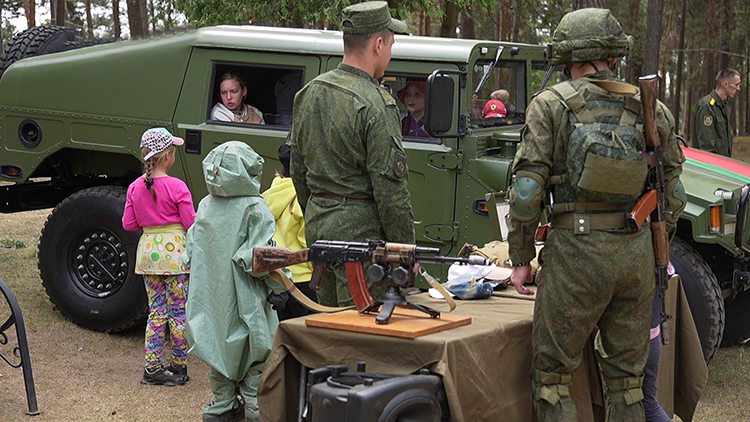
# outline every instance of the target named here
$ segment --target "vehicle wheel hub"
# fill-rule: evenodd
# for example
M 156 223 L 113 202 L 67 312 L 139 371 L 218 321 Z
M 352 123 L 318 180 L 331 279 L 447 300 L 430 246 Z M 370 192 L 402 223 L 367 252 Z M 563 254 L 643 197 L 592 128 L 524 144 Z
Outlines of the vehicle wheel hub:
M 103 228 L 98 228 L 83 235 L 75 244 L 74 248 L 71 252 L 74 265 L 72 266 L 73 278 L 79 288 L 88 295 L 96 297 L 104 297 L 113 294 L 122 287 L 129 270 L 127 253 L 120 239 L 112 232 Z

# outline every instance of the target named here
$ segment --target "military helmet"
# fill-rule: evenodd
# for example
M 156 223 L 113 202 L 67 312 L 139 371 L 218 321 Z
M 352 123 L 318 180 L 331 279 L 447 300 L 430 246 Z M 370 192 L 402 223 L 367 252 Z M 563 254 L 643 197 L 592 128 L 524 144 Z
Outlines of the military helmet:
M 583 62 L 627 55 L 632 47 L 633 37 L 626 35 L 618 22 L 607 9 L 587 8 L 568 13 L 562 18 L 553 35 L 553 40 L 551 44 L 553 51 L 550 58 L 550 63 L 554 65 L 577 62 Z

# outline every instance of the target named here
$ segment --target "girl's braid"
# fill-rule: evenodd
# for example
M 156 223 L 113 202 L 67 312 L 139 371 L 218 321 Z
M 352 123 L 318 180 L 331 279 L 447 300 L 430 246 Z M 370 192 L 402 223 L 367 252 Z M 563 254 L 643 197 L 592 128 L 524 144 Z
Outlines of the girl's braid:
M 153 202 L 156 202 L 156 193 L 153 187 L 153 178 L 151 177 L 153 170 L 154 164 L 156 161 L 159 154 L 158 154 L 146 160 L 144 164 L 146 176 L 145 181 L 145 187 L 150 190 Z M 144 156 L 149 152 L 148 148 L 143 148 L 147 151 L 142 155 Z

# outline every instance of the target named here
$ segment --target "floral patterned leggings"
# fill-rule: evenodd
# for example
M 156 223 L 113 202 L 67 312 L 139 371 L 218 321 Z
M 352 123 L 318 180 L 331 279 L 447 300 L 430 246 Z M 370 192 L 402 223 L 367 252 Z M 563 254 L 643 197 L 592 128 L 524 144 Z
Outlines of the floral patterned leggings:
M 162 359 L 166 328 L 168 323 L 173 346 L 172 353 L 172 365 L 184 365 L 187 361 L 187 352 L 188 346 L 185 334 L 185 326 L 186 322 L 185 307 L 188 292 L 189 274 L 167 275 L 155 275 L 145 274 L 143 275 L 149 303 L 149 312 L 145 335 L 145 367 L 150 370 L 157 368 L 161 365 L 169 366 L 169 362 L 164 363 Z

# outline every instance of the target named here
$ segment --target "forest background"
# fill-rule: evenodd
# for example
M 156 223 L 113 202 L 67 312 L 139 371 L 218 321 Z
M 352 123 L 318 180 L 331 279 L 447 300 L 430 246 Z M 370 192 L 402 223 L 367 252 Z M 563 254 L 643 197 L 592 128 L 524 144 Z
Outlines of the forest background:
M 715 75 L 721 69 L 729 67 L 740 71 L 744 83 L 750 71 L 750 46 L 747 35 L 750 31 L 750 2 L 745 0 L 415 0 L 387 0 L 393 14 L 409 23 L 413 35 L 470 38 L 540 44 L 549 42 L 553 30 L 564 13 L 584 7 L 608 7 L 618 19 L 626 32 L 635 38 L 634 51 L 620 63 L 618 71 L 623 79 L 634 84 L 638 77 L 658 70 L 661 74 L 660 97 L 671 109 L 675 117 L 677 132 L 690 139 L 693 109 L 698 100 L 713 89 Z M 222 24 L 245 24 L 327 29 L 338 29 L 341 9 L 358 1 L 342 0 L 0 0 L 3 12 L 1 42 L 4 46 L 18 30 L 13 23 L 25 17 L 25 28 L 50 23 L 77 28 L 83 39 L 92 42 L 118 41 L 124 38 L 144 38 L 187 29 Z M 742 89 L 731 102 L 731 123 L 739 136 L 750 134 L 750 90 Z M 50 11 L 37 20 L 39 9 Z

